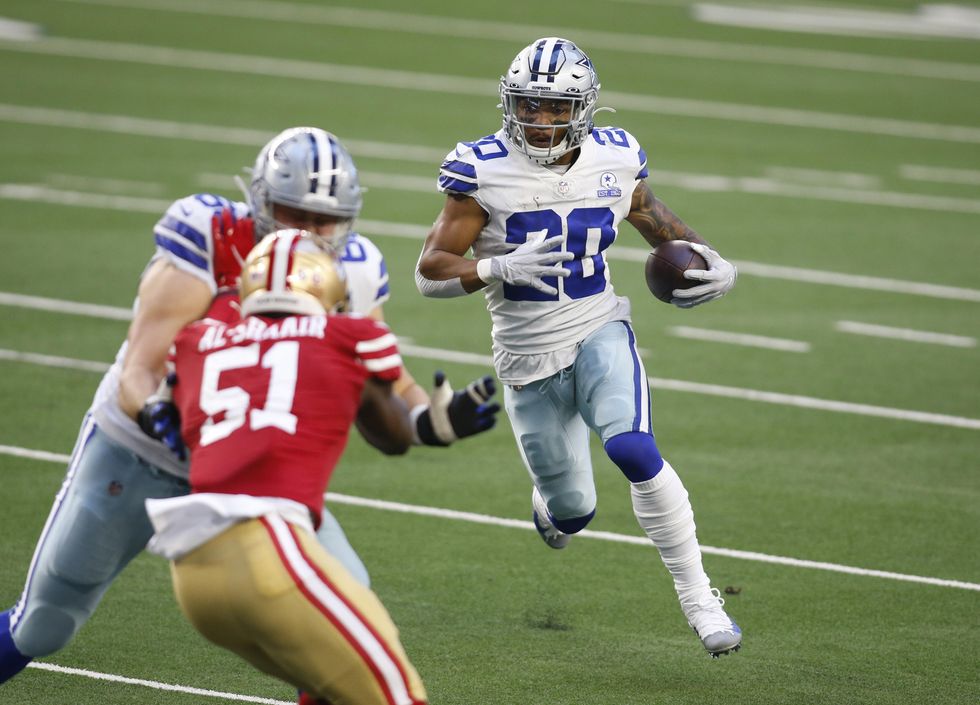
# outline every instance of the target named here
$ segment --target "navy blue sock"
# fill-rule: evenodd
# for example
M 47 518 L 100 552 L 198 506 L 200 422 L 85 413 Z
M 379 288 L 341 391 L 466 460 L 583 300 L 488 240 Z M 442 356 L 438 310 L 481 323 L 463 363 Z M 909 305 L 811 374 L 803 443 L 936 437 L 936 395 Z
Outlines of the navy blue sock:
M 584 516 L 567 519 L 559 519 L 551 517 L 553 525 L 560 531 L 565 534 L 574 534 L 582 530 L 591 521 L 595 514 L 595 510 L 592 510 L 590 513 Z
M 4 683 L 25 668 L 32 658 L 24 655 L 19 652 L 13 642 L 10 626 L 10 610 L 0 613 L 0 683 Z
M 608 456 L 620 469 L 630 482 L 635 483 L 650 480 L 658 474 L 664 463 L 653 436 L 647 433 L 635 432 L 627 432 L 615 436 L 607 441 L 604 446 Z

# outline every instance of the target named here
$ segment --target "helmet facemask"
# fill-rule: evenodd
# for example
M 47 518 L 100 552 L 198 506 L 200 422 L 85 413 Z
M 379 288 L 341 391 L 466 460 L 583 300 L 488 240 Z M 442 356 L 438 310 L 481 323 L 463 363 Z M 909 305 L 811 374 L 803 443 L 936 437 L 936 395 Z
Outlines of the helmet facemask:
M 534 162 L 544 165 L 550 164 L 581 145 L 591 132 L 600 85 L 589 58 L 571 42 L 560 38 L 550 37 L 537 40 L 520 52 L 505 75 L 501 77 L 500 92 L 504 131 L 511 142 Z M 563 103 L 568 107 L 566 118 L 551 124 L 534 122 L 535 108 Z M 546 129 L 551 131 L 552 143 L 547 146 L 532 144 L 527 135 L 527 129 L 539 130 Z M 566 132 L 558 144 L 554 144 L 554 137 L 562 128 Z
M 325 250 L 342 253 L 362 205 L 361 189 L 356 168 L 350 155 L 335 136 L 317 128 L 301 127 L 286 130 L 267 144 L 259 154 L 246 193 L 255 223 L 256 234 L 261 236 L 274 231 L 296 227 L 298 223 L 284 222 L 275 218 L 275 205 L 306 211 L 314 221 L 317 214 L 338 219 L 333 232 L 328 235 L 320 235 L 304 222 L 304 227 L 315 231 L 310 234 Z

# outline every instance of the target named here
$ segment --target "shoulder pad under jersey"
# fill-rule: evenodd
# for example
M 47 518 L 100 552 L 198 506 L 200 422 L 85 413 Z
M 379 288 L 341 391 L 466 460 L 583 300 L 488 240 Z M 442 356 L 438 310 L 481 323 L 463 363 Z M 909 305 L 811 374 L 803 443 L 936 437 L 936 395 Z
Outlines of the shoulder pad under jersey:
M 213 250 L 211 239 L 211 220 L 216 210 L 233 207 L 236 217 L 248 216 L 248 206 L 213 194 L 201 193 L 179 199 L 170 206 L 154 227 L 154 236 L 156 247 L 154 258 L 164 258 L 179 268 L 192 274 L 208 284 L 212 291 L 216 290 L 212 265 Z
M 347 276 L 350 299 L 349 312 L 366 315 L 376 307 L 381 305 L 390 298 L 389 277 L 384 257 L 376 245 L 366 237 L 355 232 L 349 238 L 341 259 Z
M 633 135 L 621 128 L 606 126 L 593 129 L 590 137 L 598 146 L 621 153 L 624 158 L 633 160 L 633 164 L 637 167 L 636 180 L 646 178 L 648 174 L 646 153 Z

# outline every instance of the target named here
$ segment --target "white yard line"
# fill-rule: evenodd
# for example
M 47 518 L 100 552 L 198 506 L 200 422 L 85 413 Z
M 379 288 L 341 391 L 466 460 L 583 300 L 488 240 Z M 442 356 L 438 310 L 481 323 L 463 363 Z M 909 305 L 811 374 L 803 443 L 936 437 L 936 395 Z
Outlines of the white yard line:
M 703 192 L 725 192 L 798 199 L 840 202 L 942 212 L 980 213 L 980 199 L 872 190 L 875 176 L 772 167 L 765 178 L 693 173 L 653 169 L 647 180 L 653 184 Z M 45 125 L 123 134 L 228 144 L 262 144 L 273 135 L 261 131 L 72 111 L 0 104 L 0 120 L 24 124 Z M 356 156 L 426 164 L 433 167 L 443 159 L 446 151 L 422 146 L 369 141 L 345 140 L 345 144 Z M 388 188 L 431 194 L 434 198 L 440 196 L 435 187 L 435 177 L 373 172 L 361 172 L 365 185 L 375 188 Z M 228 190 L 237 190 L 231 174 L 203 174 L 199 177 L 208 185 Z M 9 188 L 32 186 L 11 184 Z
M 701 545 L 702 553 L 724 556 L 744 560 L 888 579 L 976 591 L 980 591 L 980 584 L 860 568 L 838 564 L 771 555 L 755 552 Z M 326 496 L 327 500 L 336 503 L 475 523 L 527 530 L 536 530 L 532 522 L 501 518 L 486 515 L 352 496 L 330 492 Z M 581 537 L 653 548 L 648 538 L 636 535 L 627 535 L 586 529 L 575 535 Z
M 756 552 L 702 545 L 702 552 L 736 559 L 880 578 L 952 588 L 980 591 L 980 584 L 932 577 L 911 575 L 773 555 Z M 469 512 L 395 502 L 328 492 L 325 497 L 330 502 L 388 511 L 441 518 L 457 521 L 525 530 L 535 530 L 532 522 Z M 648 538 L 636 535 L 626 535 L 602 531 L 584 530 L 575 535 L 586 538 L 653 548 Z M 8 446 L 0 444 L 0 453 L 45 461 L 67 463 L 70 456 Z
M 930 332 L 849 321 L 838 321 L 835 325 L 836 330 L 848 333 L 906 341 L 940 345 L 963 348 L 969 348 L 976 347 L 978 341 L 973 337 Z
M 959 169 L 904 164 L 900 166 L 900 177 L 910 180 L 955 184 L 962 184 L 974 186 L 980 185 L 980 170 Z
M 38 661 L 32 661 L 27 667 L 62 674 L 85 677 L 92 679 L 145 687 L 153 689 L 247 703 L 258 703 L 264 705 L 294 705 L 296 701 L 284 701 L 261 697 L 210 690 L 143 679 L 134 678 L 83 669 L 62 666 L 50 663 Z
M 805 396 L 663 378 L 648 377 L 648 382 L 653 389 L 720 397 L 829 412 L 842 413 L 980 431 L 980 419 L 873 405 L 830 400 Z M 411 344 L 399 344 L 403 356 L 487 367 L 492 367 L 492 358 L 488 355 L 428 347 Z M 0 350 L 0 359 L 64 368 L 70 368 L 101 372 L 103 363 L 93 361 L 77 360 L 10 350 Z M 69 304 L 64 313 L 74 313 Z M 93 315 L 85 310 L 77 312 L 83 315 Z M 6 302 L 0 292 L 0 306 Z
M 975 10 L 948 5 L 920 7 L 914 11 L 875 10 L 865 8 L 791 7 L 737 6 L 726 4 L 697 3 L 692 7 L 693 16 L 700 21 L 734 27 L 849 36 L 913 38 L 949 38 L 980 39 L 980 14 Z
M 497 81 L 440 74 L 227 53 L 80 39 L 47 38 L 34 42 L 0 42 L 0 51 L 32 53 L 100 61 L 121 62 L 212 72 L 234 73 L 320 82 L 440 94 L 453 96 L 466 95 L 488 98 L 497 95 Z M 966 144 L 980 144 L 980 128 L 974 127 L 812 111 L 609 91 L 604 91 L 603 103 L 619 109 L 680 117 L 788 127 L 837 131 L 878 136 L 941 141 Z
M 714 330 L 685 326 L 672 326 L 667 329 L 668 333 L 677 337 L 711 342 L 715 342 L 787 352 L 804 353 L 811 351 L 811 345 L 807 342 L 753 335 Z
M 804 283 L 828 285 L 965 301 L 980 302 L 980 290 L 859 275 L 854 275 L 736 260 L 739 274 Z M 161 215 L 171 203 L 167 200 L 118 196 L 53 189 L 39 184 L 0 184 L 0 199 L 19 200 L 29 202 L 41 202 L 74 207 L 101 208 Z M 415 224 L 359 219 L 357 225 L 360 232 L 373 236 L 387 236 L 421 240 L 426 237 L 429 228 Z M 608 258 L 615 260 L 644 262 L 649 254 L 648 250 L 617 245 L 609 251 Z
M 39 39 L 43 36 L 42 27 L 37 24 L 20 21 L 4 17 L 0 17 L 0 40 L 17 41 L 35 41 Z
M 72 369 L 89 372 L 104 373 L 110 368 L 110 363 L 84 360 L 5 349 L 0 349 L 0 360 L 25 363 L 57 368 Z
M 515 54 L 518 44 L 542 36 L 563 36 L 572 38 L 588 51 L 608 50 L 633 54 L 644 54 L 713 60 L 875 73 L 890 75 L 976 82 L 980 80 L 980 66 L 974 64 L 880 56 L 866 54 L 655 36 L 648 32 L 634 34 L 550 25 L 540 26 L 485 20 L 468 20 L 455 17 L 284 2 L 266 2 L 259 0 L 70 0 L 81 4 L 152 9 L 163 11 L 294 23 L 408 33 L 457 39 L 462 38 L 505 42 Z M 675 0 L 669 4 L 689 4 Z

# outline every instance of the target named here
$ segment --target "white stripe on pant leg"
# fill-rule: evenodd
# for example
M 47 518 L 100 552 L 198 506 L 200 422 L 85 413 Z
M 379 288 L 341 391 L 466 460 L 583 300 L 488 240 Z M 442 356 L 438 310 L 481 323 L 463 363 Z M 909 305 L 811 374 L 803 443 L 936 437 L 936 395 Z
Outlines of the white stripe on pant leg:
M 70 457 L 66 476 L 56 497 L 51 511 L 46 521 L 32 557 L 24 590 L 10 615 L 10 629 L 12 633 L 21 617 L 26 606 L 38 558 L 44 544 L 76 473 L 84 449 L 91 437 L 96 425 L 91 414 L 87 414 L 84 418 L 75 446 Z
M 320 578 L 316 571 L 305 559 L 286 522 L 276 515 L 266 515 L 265 519 L 275 535 L 276 540 L 291 569 L 295 572 L 302 584 L 324 609 L 340 622 L 347 632 L 358 644 L 382 676 L 395 705 L 414 705 L 408 686 L 399 666 L 391 657 L 373 632 L 333 589 Z

